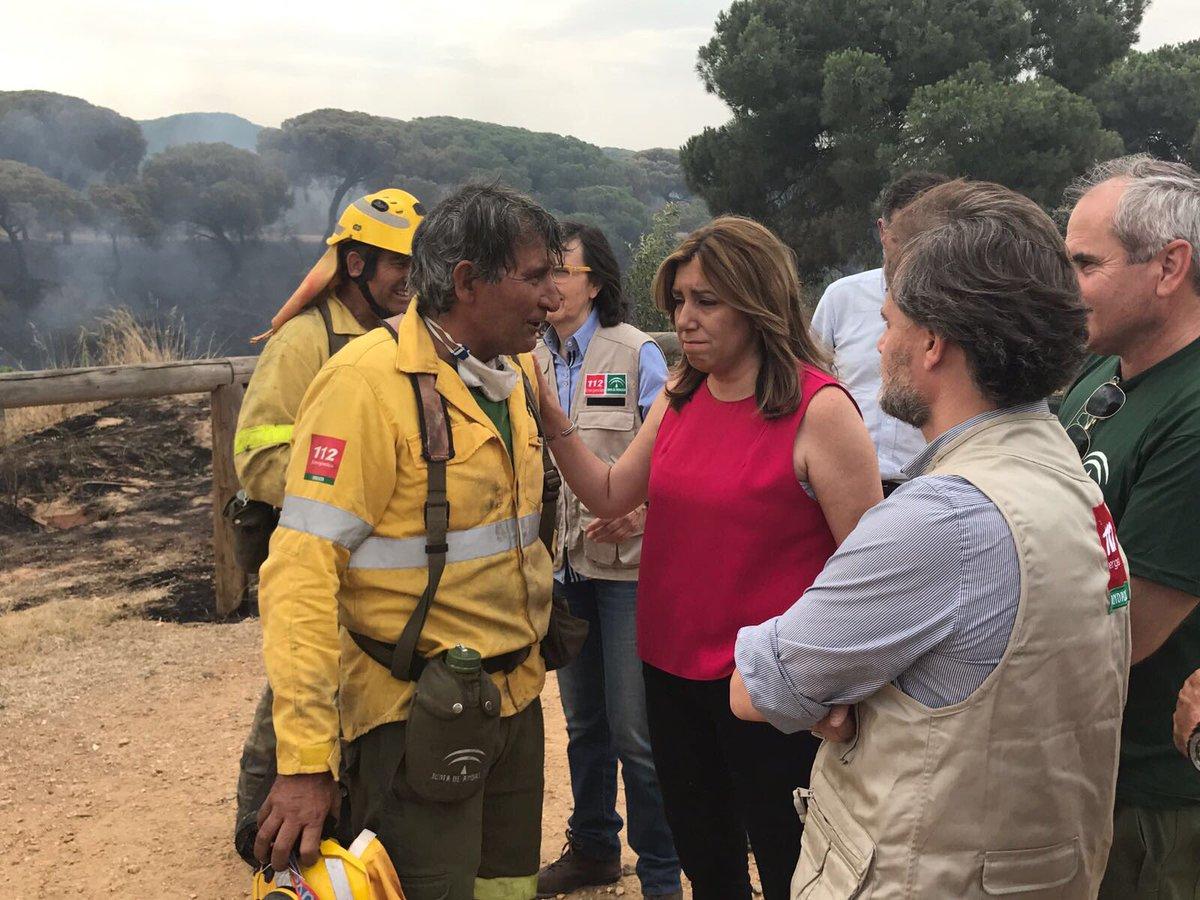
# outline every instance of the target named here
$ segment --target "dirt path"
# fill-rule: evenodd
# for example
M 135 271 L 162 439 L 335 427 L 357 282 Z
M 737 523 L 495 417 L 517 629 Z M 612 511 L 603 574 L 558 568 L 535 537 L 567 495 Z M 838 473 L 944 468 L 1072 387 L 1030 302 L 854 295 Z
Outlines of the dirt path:
M 0 803 L 0 896 L 7 900 L 80 896 L 241 898 L 249 896 L 249 871 L 231 849 L 236 774 L 241 748 L 263 681 L 258 620 L 212 623 L 211 526 L 207 408 L 203 402 L 130 401 L 77 417 L 0 450 Z M 543 862 L 558 856 L 571 806 L 565 728 L 554 678 L 545 690 L 547 783 L 543 822 Z M 636 877 L 627 874 L 619 885 L 574 897 L 641 896 Z
M 178 897 L 248 897 L 248 871 L 231 849 L 229 837 L 234 808 L 234 782 L 242 743 L 262 680 L 258 624 L 253 619 L 230 625 L 184 625 L 127 619 L 101 628 L 84 641 L 0 669 L 0 734 L 7 736 L 0 747 L 0 838 L 7 851 L 0 865 L 1 895 L 18 900 L 75 895 L 154 897 L 170 886 Z M 553 679 L 544 695 L 547 724 L 547 788 L 543 833 L 543 859 L 557 856 L 570 807 L 563 720 Z M 641 897 L 636 877 L 626 876 L 619 887 L 626 897 Z M 574 896 L 609 896 L 601 890 Z

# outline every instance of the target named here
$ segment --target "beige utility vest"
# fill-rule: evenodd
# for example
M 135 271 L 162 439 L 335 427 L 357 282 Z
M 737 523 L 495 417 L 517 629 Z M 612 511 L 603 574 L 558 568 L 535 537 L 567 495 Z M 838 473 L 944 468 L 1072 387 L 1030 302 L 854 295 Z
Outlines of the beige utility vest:
M 634 439 L 641 422 L 639 404 L 639 356 L 641 347 L 653 339 L 627 323 L 610 327 L 599 327 L 592 337 L 583 356 L 581 374 L 572 401 L 570 417 L 584 443 L 606 463 L 614 463 Z M 595 518 L 581 504 L 564 481 L 559 501 L 555 561 L 555 572 L 564 566 L 564 552 L 573 570 L 586 577 L 623 581 L 637 581 L 642 539 L 639 533 L 620 543 L 597 543 L 587 539 L 583 531 Z M 551 390 L 557 390 L 551 351 L 543 342 L 535 349 L 535 358 Z
M 823 743 L 815 762 L 810 792 L 798 791 L 798 809 L 808 805 L 801 854 L 792 882 L 791 898 L 975 898 L 1016 895 L 1044 898 L 1095 898 L 1110 845 L 1122 713 L 1126 694 L 1130 654 L 1128 606 L 1109 611 L 1110 573 L 1097 516 L 1108 518 L 1099 488 L 1083 471 L 1077 453 L 1056 420 L 1047 413 L 1017 413 L 983 423 L 959 436 L 935 455 L 929 474 L 958 474 L 994 501 L 1012 530 L 1020 566 L 1020 603 L 1007 649 L 998 666 L 966 700 L 944 708 L 929 709 L 890 684 L 857 706 L 858 734 L 852 743 Z M 1118 579 L 1126 570 L 1112 529 L 1104 528 Z

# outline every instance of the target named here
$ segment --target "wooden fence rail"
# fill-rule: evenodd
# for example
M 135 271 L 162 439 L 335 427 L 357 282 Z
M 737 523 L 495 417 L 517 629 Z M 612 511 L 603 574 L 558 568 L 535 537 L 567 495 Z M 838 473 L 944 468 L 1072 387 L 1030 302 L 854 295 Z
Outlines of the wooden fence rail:
M 239 489 L 233 462 L 232 446 L 242 395 L 257 362 L 257 357 L 229 357 L 153 364 L 0 373 L 0 417 L 9 408 L 111 401 L 202 393 L 210 393 L 212 426 L 214 582 L 217 614 L 224 617 L 236 609 L 242 600 L 248 583 L 245 574 L 234 561 L 232 533 L 221 512 L 226 501 Z M 670 359 L 680 352 L 675 333 L 653 333 L 653 337 Z

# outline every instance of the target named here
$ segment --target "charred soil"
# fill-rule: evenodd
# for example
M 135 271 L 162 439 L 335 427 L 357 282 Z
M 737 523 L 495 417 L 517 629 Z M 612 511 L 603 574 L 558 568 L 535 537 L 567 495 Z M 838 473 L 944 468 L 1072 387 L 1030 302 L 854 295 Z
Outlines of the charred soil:
M 73 418 L 0 449 L 0 735 L 0 838 L 6 851 L 0 863 L 0 894 L 20 900 L 69 896 L 153 896 L 238 898 L 249 896 L 249 871 L 233 853 L 231 837 L 238 758 L 263 680 L 258 620 L 241 616 L 218 622 L 213 614 L 209 409 L 205 399 L 126 402 Z M 571 807 L 565 729 L 554 678 L 543 695 L 547 729 L 543 860 L 557 857 Z M 628 864 L 620 884 L 573 896 L 642 896 Z

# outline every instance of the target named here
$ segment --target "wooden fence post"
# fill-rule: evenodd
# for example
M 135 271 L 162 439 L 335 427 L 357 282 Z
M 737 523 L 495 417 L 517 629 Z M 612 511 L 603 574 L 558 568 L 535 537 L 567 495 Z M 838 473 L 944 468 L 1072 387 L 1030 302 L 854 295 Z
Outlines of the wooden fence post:
M 202 393 L 211 391 L 214 583 L 217 615 L 226 616 L 238 608 L 247 588 L 247 576 L 236 564 L 233 550 L 232 531 L 221 516 L 223 506 L 239 487 L 233 465 L 232 443 L 244 389 L 257 363 L 257 357 L 232 357 L 133 365 L 0 373 L 0 430 L 4 427 L 5 409 L 26 407 Z M 650 334 L 671 360 L 681 351 L 674 332 Z
M 224 617 L 233 612 L 241 603 L 247 587 L 247 575 L 237 564 L 234 556 L 232 528 L 222 515 L 223 506 L 239 487 L 233 463 L 233 440 L 244 388 L 240 383 L 218 386 L 211 393 L 212 457 L 214 586 L 217 616 Z

